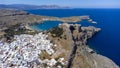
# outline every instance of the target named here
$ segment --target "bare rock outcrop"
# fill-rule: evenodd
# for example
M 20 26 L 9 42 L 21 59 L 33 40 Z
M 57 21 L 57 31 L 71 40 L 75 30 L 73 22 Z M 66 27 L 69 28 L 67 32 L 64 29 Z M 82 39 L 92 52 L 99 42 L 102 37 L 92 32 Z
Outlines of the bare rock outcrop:
M 96 53 L 86 45 L 88 39 L 92 37 L 96 32 L 100 31 L 100 28 L 96 28 L 92 26 L 86 27 L 81 27 L 80 25 L 76 24 L 77 25 L 72 25 L 70 26 L 74 26 L 74 30 L 71 32 L 73 32 L 72 35 L 74 43 L 74 47 L 73 45 L 74 48 L 76 45 L 76 49 L 75 53 L 72 54 L 72 52 L 70 58 L 71 58 L 70 61 L 72 58 L 71 64 L 72 65 L 67 67 L 76 68 L 119 68 L 113 61 L 106 57 L 98 54 Z
M 60 44 L 58 45 L 61 46 L 64 51 L 60 50 L 62 51 L 59 51 L 59 53 L 63 53 L 66 55 L 62 56 L 64 55 L 61 56 L 64 57 L 67 62 L 68 60 L 67 66 L 64 68 L 119 68 L 112 60 L 106 57 L 96 53 L 95 51 L 88 47 L 86 43 L 87 43 L 87 40 L 93 36 L 93 35 L 99 31 L 100 31 L 100 28 L 96 28 L 92 26 L 86 27 L 82 27 L 81 25 L 77 24 L 69 24 L 66 23 L 59 25 L 59 28 L 62 28 L 64 32 L 63 33 L 61 36 L 61 38 L 58 37 L 50 38 L 55 40 L 52 41 L 55 41 L 56 44 Z M 66 35 L 66 38 L 64 38 L 64 35 Z M 58 48 L 60 48 L 59 46 Z

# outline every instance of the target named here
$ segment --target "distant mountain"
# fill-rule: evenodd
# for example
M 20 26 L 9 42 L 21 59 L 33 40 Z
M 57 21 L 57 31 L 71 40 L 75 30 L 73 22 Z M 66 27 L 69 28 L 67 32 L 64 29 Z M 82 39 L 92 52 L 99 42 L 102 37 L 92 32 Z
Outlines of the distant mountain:
M 11 5 L 0 4 L 0 9 L 3 8 L 17 9 L 23 10 L 34 9 L 70 9 L 70 7 L 63 7 L 56 5 L 39 5 L 41 6 L 37 5 L 33 5 L 19 4 L 9 4 Z

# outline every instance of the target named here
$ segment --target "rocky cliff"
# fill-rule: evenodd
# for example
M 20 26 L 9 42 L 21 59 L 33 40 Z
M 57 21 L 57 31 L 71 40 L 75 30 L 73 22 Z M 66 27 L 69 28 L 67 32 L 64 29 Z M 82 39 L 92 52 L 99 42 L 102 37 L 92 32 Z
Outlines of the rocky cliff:
M 91 27 L 93 26 L 85 27 L 80 26 L 82 25 L 74 24 L 75 25 L 71 24 L 63 23 L 65 24 L 58 25 L 60 26 L 58 27 L 63 29 L 63 34 L 62 34 L 58 37 L 57 38 L 55 33 L 54 32 L 54 36 L 50 34 L 49 33 L 50 40 L 51 38 L 54 42 L 55 43 L 60 46 L 57 47 L 61 50 L 58 50 L 58 51 L 57 55 L 61 55 L 62 53 L 62 57 L 64 57 L 66 61 L 68 61 L 67 65 L 64 67 L 69 68 L 119 68 L 113 61 L 106 57 L 96 53 L 96 52 L 87 46 L 87 44 L 86 44 L 88 39 L 92 37 L 96 32 L 100 31 L 100 29 L 99 28 Z

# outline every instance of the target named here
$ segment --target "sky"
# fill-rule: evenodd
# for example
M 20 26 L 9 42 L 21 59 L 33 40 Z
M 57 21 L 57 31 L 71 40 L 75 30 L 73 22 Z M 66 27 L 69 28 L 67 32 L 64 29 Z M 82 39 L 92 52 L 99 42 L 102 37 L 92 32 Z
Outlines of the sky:
M 120 0 L 0 0 L 0 4 L 23 4 L 38 5 L 53 5 L 66 6 L 80 8 L 120 8 Z

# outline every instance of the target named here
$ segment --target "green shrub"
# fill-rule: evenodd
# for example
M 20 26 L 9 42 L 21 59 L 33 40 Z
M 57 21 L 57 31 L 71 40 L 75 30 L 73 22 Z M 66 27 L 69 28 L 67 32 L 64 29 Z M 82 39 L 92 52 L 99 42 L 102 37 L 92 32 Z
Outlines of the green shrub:
M 53 37 L 61 37 L 61 36 L 63 33 L 63 29 L 58 27 L 56 27 L 52 29 L 51 28 L 50 33 L 51 33 Z

